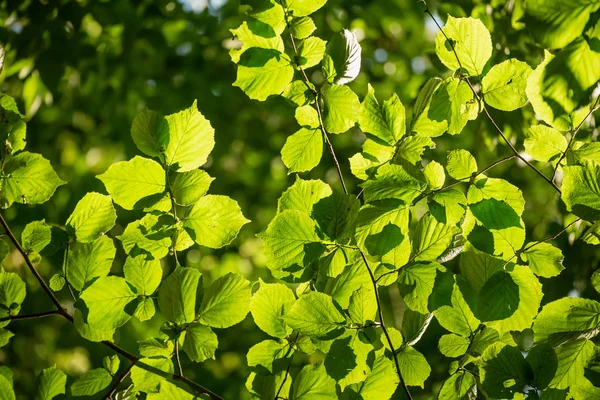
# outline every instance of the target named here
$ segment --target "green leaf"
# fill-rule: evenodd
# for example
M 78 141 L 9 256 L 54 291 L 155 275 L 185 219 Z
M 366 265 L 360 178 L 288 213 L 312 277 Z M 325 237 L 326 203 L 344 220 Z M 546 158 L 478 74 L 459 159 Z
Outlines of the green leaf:
M 0 348 L 6 346 L 14 335 L 12 332 L 4 329 L 1 329 L 0 332 Z
M 447 124 L 446 120 L 440 121 L 429 118 L 429 112 L 432 100 L 436 90 L 442 85 L 443 81 L 442 79 L 435 77 L 429 79 L 425 84 L 419 93 L 416 99 L 413 111 L 412 132 L 426 136 L 435 137 L 442 135 L 447 129 Z
M 521 223 L 521 219 L 519 215 L 510 205 L 503 201 L 498 200 L 494 198 L 485 199 L 473 204 L 469 204 L 469 209 L 475 218 L 486 228 L 490 230 L 501 230 L 513 227 L 518 227 L 522 228 Z
M 236 201 L 225 196 L 215 195 L 206 195 L 192 205 L 184 221 L 184 225 L 191 238 L 197 243 L 204 246 L 212 248 L 219 248 L 230 244 L 237 236 L 241 227 L 250 222 L 243 215 Z
M 229 53 L 233 62 L 238 63 L 242 54 L 248 49 L 253 48 L 273 49 L 283 52 L 284 48 L 284 44 L 282 38 L 277 34 L 271 26 L 266 23 L 253 18 L 250 19 L 245 21 L 236 29 L 231 29 L 230 32 L 243 42 L 242 48 L 232 48 Z
M 332 191 L 330 186 L 320 180 L 304 180 L 298 176 L 296 176 L 296 180 L 281 196 L 278 201 L 278 207 L 277 212 L 281 213 L 286 210 L 295 210 L 310 215 L 312 214 L 313 208 L 319 201 L 332 195 Z
M 360 103 L 356 94 L 347 86 L 335 84 L 331 85 L 326 84 L 321 89 L 323 108 L 324 129 L 329 133 L 335 134 L 345 132 L 354 126 L 357 121 L 360 109 Z
M 173 399 L 182 400 L 194 400 L 199 398 L 185 390 L 166 380 L 160 381 L 158 393 L 149 393 L 146 398 L 148 400 L 169 400 Z
M 533 373 L 534 378 L 532 383 L 539 389 L 545 389 L 554 377 L 558 363 L 555 351 L 550 345 L 546 343 L 535 345 L 528 353 L 526 359 Z
M 287 336 L 292 331 L 287 326 L 283 318 L 289 311 L 295 302 L 295 298 L 292 290 L 282 284 L 265 284 L 261 279 L 259 288 L 254 294 L 250 302 L 250 308 L 255 324 L 266 333 L 274 337 L 283 338 Z
M 301 128 L 300 130 L 288 137 L 281 151 L 282 160 L 285 165 L 289 169 L 289 173 L 296 172 L 309 171 L 318 165 L 321 159 L 324 145 L 322 132 L 318 129 L 313 129 Z
M 436 263 L 419 263 L 412 263 L 400 269 L 398 276 L 398 283 L 401 294 L 408 307 L 412 310 L 425 314 L 429 313 L 428 306 L 428 300 L 433 290 L 437 270 L 442 267 Z
M 299 125 L 306 128 L 315 128 L 315 129 L 320 127 L 320 122 L 317 110 L 311 106 L 302 106 L 295 109 L 295 117 Z
M 333 35 L 327 46 L 326 53 L 323 65 L 323 70 L 325 77 L 329 83 L 335 83 L 341 85 L 349 83 L 353 81 L 360 73 L 361 63 L 361 54 L 362 50 L 355 34 L 345 28 L 343 31 Z
M 292 64 L 292 60 L 287 55 L 276 50 L 270 49 L 251 48 L 245 51 L 241 56 L 238 65 L 237 79 L 232 85 L 240 88 L 252 99 L 263 101 L 272 95 L 278 95 L 282 93 L 292 80 L 294 73 L 294 68 Z
M 109 196 L 93 192 L 89 192 L 78 203 L 66 223 L 67 227 L 67 231 L 70 235 L 75 236 L 78 242 L 85 243 L 93 242 L 101 236 L 108 232 L 114 226 L 116 219 L 116 212 Z
M 37 378 L 35 386 L 37 387 L 36 400 L 50 400 L 61 394 L 65 394 L 67 377 L 64 372 L 54 366 L 52 366 L 43 370 Z
M 484 68 L 492 53 L 492 46 L 491 37 L 489 32 L 481 20 L 472 18 L 455 18 L 449 15 L 447 21 L 443 29 L 444 33 L 438 32 L 436 39 L 436 53 L 445 66 L 454 71 L 463 67 L 470 76 L 478 76 L 482 74 Z M 447 35 L 453 43 L 454 50 L 446 38 Z
M 165 379 L 165 377 L 154 372 L 150 372 L 137 365 L 134 365 L 131 371 L 131 379 L 133 383 L 135 392 L 158 392 L 158 387 Z M 170 374 L 174 373 L 174 367 L 172 362 L 169 358 L 157 357 L 155 358 L 143 358 L 138 361 L 138 364 L 142 363 L 148 366 Z
M 3 120 L 0 124 L 0 140 L 6 144 L 7 152 L 11 154 L 24 149 L 26 144 L 26 125 L 14 99 L 4 93 L 0 95 L 0 106 L 3 116 Z M 4 59 L 4 50 L 2 50 L 2 59 Z M 0 66 L 0 72 L 3 70 Z
M 315 222 L 305 214 L 300 212 L 288 210 L 284 210 L 275 217 L 264 231 L 258 235 L 264 242 L 265 250 L 265 254 L 267 258 L 267 266 L 273 270 L 286 268 L 296 264 L 302 267 L 306 267 L 313 261 L 317 259 L 323 252 L 323 248 L 317 235 Z
M 171 172 L 169 187 L 177 203 L 178 204 L 186 206 L 197 202 L 200 198 L 206 194 L 211 183 L 215 179 L 208 175 L 205 171 L 198 169 L 181 173 Z
M 107 276 L 110 271 L 116 253 L 116 249 L 112 239 L 106 236 L 102 236 L 91 243 L 84 243 L 74 242 L 69 246 L 65 270 L 67 280 L 72 287 L 79 291 L 83 290 L 84 286 L 95 278 Z
M 451 244 L 455 235 L 460 234 L 460 229 L 455 226 L 440 223 L 429 213 L 421 218 L 414 233 L 413 242 L 413 256 L 416 261 L 435 261 L 438 257 L 442 255 Z
M 525 21 L 528 29 L 543 46 L 549 48 L 560 48 L 564 47 L 576 38 L 580 37 L 583 32 L 591 13 L 597 10 L 600 6 L 596 1 L 566 0 L 561 1 L 545 0 L 528 0 L 527 7 L 527 12 Z
M 23 303 L 26 295 L 26 287 L 25 282 L 21 279 L 19 275 L 13 272 L 7 272 L 3 269 L 0 273 L 0 304 L 9 310 L 13 308 L 13 303 L 20 305 Z
M 129 224 L 121 236 L 116 236 L 121 242 L 126 253 L 135 256 L 139 254 L 145 254 L 148 259 L 154 258 L 159 259 L 163 258 L 169 253 L 175 228 L 172 216 L 168 215 L 164 215 L 146 214 L 141 220 L 135 221 Z
M 583 166 L 569 166 L 563 167 L 564 174 L 561 197 L 567 207 L 567 210 L 580 217 L 589 221 L 594 221 L 600 219 L 600 166 L 590 162 L 586 162 Z
M 582 337 L 589 338 L 595 336 L 600 328 L 600 303 L 594 300 L 566 297 L 545 305 L 537 316 L 533 325 L 534 338 L 536 343 L 547 341 L 554 345 L 560 344 L 568 340 Z
M 320 63 L 325 53 L 326 43 L 325 41 L 319 38 L 315 37 L 310 37 L 303 40 L 298 46 L 298 63 L 302 68 L 307 69 L 312 67 Z
M 51 243 L 52 235 L 51 226 L 46 223 L 44 219 L 40 221 L 34 221 L 26 225 L 21 235 L 21 244 L 24 250 L 28 253 L 33 252 L 38 253 L 42 251 L 45 247 Z
M 294 80 L 288 85 L 281 95 L 289 102 L 292 106 L 299 107 L 305 106 L 314 101 L 316 92 L 313 84 L 302 80 Z
M 396 93 L 381 105 L 377 101 L 373 87 L 369 83 L 367 94 L 362 102 L 359 117 L 359 124 L 362 130 L 369 133 L 390 144 L 395 144 L 405 135 L 406 127 L 405 110 Z
M 435 143 L 430 137 L 423 135 L 417 134 L 406 138 L 401 142 L 397 150 L 397 155 L 402 158 L 406 160 L 412 164 L 417 164 L 420 166 L 421 159 L 426 148 L 435 148 Z
M 248 11 L 248 13 L 251 17 L 271 26 L 274 34 L 278 35 L 282 34 L 286 26 L 285 12 L 283 8 L 280 4 L 270 0 L 259 0 L 250 2 L 252 6 L 252 10 Z
M 209 358 L 213 358 L 218 345 L 217 335 L 209 327 L 203 326 L 197 323 L 191 323 L 186 329 L 184 342 L 182 348 L 188 356 L 193 362 L 202 362 Z
M 471 178 L 472 175 L 478 171 L 477 163 L 475 159 L 468 151 L 462 149 L 449 151 L 448 155 L 446 169 L 450 176 L 457 180 L 465 180 Z
M 85 375 L 78 378 L 71 386 L 71 394 L 74 396 L 91 396 L 97 394 L 108 387 L 112 381 L 112 377 L 104 368 L 99 368 L 88 371 Z
M 290 346 L 288 342 L 282 340 L 278 341 L 272 340 L 265 340 L 256 344 L 250 348 L 247 354 L 247 362 L 249 367 L 261 365 L 262 366 L 272 373 L 284 368 L 279 362 L 286 359 L 290 356 L 291 352 Z
M 151 195 L 156 194 L 163 193 L 165 189 L 165 173 L 161 165 L 155 161 L 139 156 L 137 156 L 130 160 L 112 164 L 106 172 L 96 177 L 102 181 L 111 197 L 115 203 L 128 210 L 132 210 L 140 200 Z
M 555 349 L 558 364 L 555 375 L 549 385 L 550 388 L 564 389 L 573 386 L 581 385 L 586 379 L 584 377 L 584 369 L 592 359 L 596 357 L 597 351 L 596 346 L 590 341 L 586 339 L 579 339 L 574 341 L 568 342 L 560 346 Z
M 136 296 L 125 279 L 115 276 L 101 277 L 96 280 L 82 292 L 80 297 L 85 303 L 89 310 L 87 317 L 87 322 L 91 327 L 102 330 L 109 330 L 117 328 L 123 325 L 130 319 L 131 315 L 126 311 L 126 307 Z
M 174 349 L 174 345 L 173 341 L 165 339 L 157 338 L 148 338 L 139 342 L 139 351 L 142 356 L 147 357 L 163 357 L 168 358 L 172 356 Z
M 318 365 L 307 365 L 299 372 L 294 381 L 290 394 L 290 400 L 298 400 L 302 399 L 309 400 L 324 400 L 336 398 L 336 382 L 327 373 L 322 363 Z
M 292 382 L 292 378 L 285 370 L 279 372 L 275 375 L 253 372 L 249 375 L 245 385 L 248 391 L 252 394 L 261 399 L 273 399 L 279 394 L 283 399 L 287 399 L 287 393 L 289 393 Z
M 194 321 L 196 314 L 196 295 L 198 288 L 199 282 L 201 282 L 201 275 L 198 270 L 189 268 L 178 267 L 166 278 L 163 281 L 158 294 L 158 301 L 159 307 L 167 320 L 180 325 Z
M 305 16 L 303 17 L 294 17 L 290 23 L 290 31 L 293 36 L 298 39 L 304 39 L 311 35 L 317 28 L 314 22 L 310 17 Z
M 535 69 L 528 78 L 526 93 L 529 100 L 532 105 L 537 117 L 557 129 L 563 131 L 568 131 L 574 126 L 574 122 L 571 116 L 564 113 L 564 111 L 551 106 L 545 97 L 543 91 L 544 83 L 546 79 L 546 67 L 555 56 L 547 50 L 544 53 L 544 59 Z
M 463 371 L 459 371 L 449 377 L 442 386 L 438 395 L 438 400 L 469 400 L 476 397 L 477 393 L 477 383 L 475 377 L 470 373 Z
M 184 172 L 196 169 L 205 163 L 214 146 L 214 130 L 207 119 L 197 110 L 197 101 L 194 101 L 191 107 L 175 114 L 167 116 L 159 128 L 158 136 L 160 144 L 165 150 L 164 152 L 165 162 L 179 172 Z
M 543 296 L 541 283 L 528 267 L 522 266 L 515 266 L 513 270 L 509 272 L 510 277 L 517 287 L 515 292 L 510 284 L 510 291 L 503 292 L 499 298 L 493 299 L 498 302 L 502 298 L 510 305 L 512 300 L 510 296 L 516 295 L 519 299 L 517 308 L 508 318 L 496 321 L 487 322 L 486 325 L 493 328 L 502 334 L 508 331 L 520 331 L 531 327 L 532 322 L 538 311 Z M 483 292 L 487 290 L 485 286 L 480 290 Z M 489 292 L 486 297 L 491 299 Z
M 350 301 L 348 309 L 348 313 L 352 322 L 360 326 L 365 326 L 368 321 L 374 321 L 378 309 L 375 294 L 371 288 L 363 286 L 358 291 L 354 292 L 350 298 Z
M 373 400 L 385 398 L 391 398 L 396 390 L 399 382 L 398 374 L 395 370 L 393 362 L 385 357 L 380 357 L 375 360 L 370 373 L 364 381 L 360 383 L 350 385 L 344 392 L 343 398 L 350 399 L 354 399 L 358 398 L 366 400 Z M 413 371 L 418 374 L 420 371 Z
M 434 310 L 434 314 L 441 326 L 449 331 L 465 337 L 471 336 L 476 330 L 480 323 L 479 319 L 476 318 L 465 299 L 461 291 L 459 286 L 455 283 L 452 290 L 452 294 L 450 300 L 450 304 L 443 305 Z
M 467 200 L 463 192 L 457 189 L 450 188 L 450 189 L 434 193 L 431 197 L 428 205 L 431 213 L 439 222 L 445 223 L 451 225 L 455 225 L 462 219 L 465 214 L 465 207 Z
M 416 179 L 405 170 L 402 166 L 394 164 L 386 164 L 378 169 L 374 178 L 360 185 L 364 190 L 363 196 L 366 202 L 371 202 L 377 200 L 389 199 L 393 198 L 409 203 L 426 190 L 426 184 Z
M 494 344 L 486 349 L 482 356 L 480 366 L 480 373 L 482 389 L 488 396 L 495 398 L 512 398 L 515 393 L 522 392 L 524 388 L 528 383 L 528 378 L 531 374 L 530 368 L 520 352 L 517 348 L 500 344 Z
M 554 116 L 568 114 L 589 103 L 589 96 L 600 78 L 600 54 L 597 38 L 590 42 L 581 37 L 556 54 L 545 67 L 545 73 L 542 84 L 542 94 L 546 102 L 551 106 Z
M 158 112 L 146 109 L 136 115 L 133 121 L 131 131 L 131 135 L 134 142 L 140 151 L 150 156 L 157 157 L 161 156 L 161 145 L 158 138 L 158 132 L 159 126 L 163 123 L 164 119 Z
M 251 298 L 251 289 L 248 281 L 238 274 L 228 273 L 215 281 L 206 289 L 199 312 L 198 322 L 217 328 L 226 328 L 234 325 L 242 321 L 249 311 L 249 306 Z
M 123 267 L 123 272 L 126 280 L 137 289 L 137 295 L 151 296 L 161 283 L 163 273 L 160 261 L 156 259 L 146 260 L 142 254 L 134 257 L 130 255 L 127 258 Z
M 411 386 L 418 386 L 423 388 L 425 383 L 431 372 L 431 368 L 423 355 L 411 346 L 406 346 L 397 355 L 399 366 L 406 385 Z M 393 374 L 397 377 L 397 373 Z
M 292 13 L 294 17 L 298 17 L 310 15 L 321 8 L 325 4 L 327 0 L 286 0 L 288 10 Z
M 93 342 L 108 341 L 113 341 L 113 337 L 116 329 L 100 329 L 91 326 L 84 321 L 83 313 L 80 309 L 76 308 L 74 314 L 74 324 L 78 332 L 83 338 Z
M 0 174 L 0 193 L 3 208 L 7 208 L 14 202 L 25 204 L 41 204 L 47 201 L 51 198 L 58 187 L 64 185 L 66 182 L 60 179 L 52 167 L 49 161 L 39 154 L 26 152 L 22 152 L 6 161 Z
M 564 259 L 563 255 L 560 249 L 548 243 L 538 243 L 540 242 L 526 245 L 525 251 L 521 253 L 522 259 L 527 262 L 534 273 L 539 276 L 549 278 L 559 275 L 564 268 L 562 264 Z
M 112 375 L 115 375 L 118 371 L 120 365 L 120 361 L 117 355 L 113 355 L 111 356 L 107 356 L 103 358 L 103 365 L 104 369 Z
M 133 316 L 142 322 L 151 319 L 155 314 L 156 310 L 153 299 L 149 297 L 142 297 L 138 299 L 138 303 L 134 312 Z
M 317 292 L 310 292 L 297 300 L 284 318 L 287 324 L 295 330 L 307 336 L 322 337 L 335 330 L 344 326 L 346 320 L 342 314 L 335 305 L 332 298 L 325 294 Z
M 426 165 L 423 171 L 426 180 L 428 185 L 432 189 L 438 189 L 442 188 L 445 182 L 445 173 L 444 169 L 442 165 L 435 161 L 431 161 L 430 163 Z
M 527 96 L 525 92 L 527 84 L 527 80 L 532 71 L 531 67 L 526 63 L 515 59 L 509 59 L 492 67 L 482 80 L 482 86 L 485 102 L 489 105 L 497 109 L 505 111 L 512 111 L 522 107 L 527 103 Z
M 455 358 L 463 355 L 467 350 L 471 341 L 468 338 L 454 334 L 445 334 L 439 339 L 438 347 L 441 353 L 447 357 Z
M 536 160 L 546 162 L 552 161 L 558 158 L 566 151 L 568 144 L 567 140 L 562 133 L 555 129 L 544 125 L 536 125 L 529 128 L 524 144 L 526 152 Z
M 428 118 L 439 123 L 444 123 L 444 132 L 447 128 L 449 134 L 459 134 L 463 129 L 470 118 L 472 110 L 478 111 L 478 106 L 473 97 L 473 92 L 467 83 L 457 78 L 450 78 L 438 87 L 432 97 L 428 112 Z

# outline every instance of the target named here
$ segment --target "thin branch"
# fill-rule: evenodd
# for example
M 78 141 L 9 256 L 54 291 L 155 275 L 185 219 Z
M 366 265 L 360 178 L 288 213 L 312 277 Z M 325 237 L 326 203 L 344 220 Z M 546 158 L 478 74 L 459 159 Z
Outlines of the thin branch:
M 0 318 L 0 322 L 16 320 L 23 320 L 41 318 L 49 316 L 57 315 L 61 315 L 61 313 L 57 310 L 52 310 L 54 311 L 50 311 L 39 313 L 24 315 L 7 316 L 7 317 Z
M 169 170 L 170 169 L 166 168 L 166 181 L 169 195 L 171 203 L 171 212 L 177 224 L 178 220 L 176 206 L 176 202 L 175 197 L 171 188 L 170 178 L 169 174 Z M 171 239 L 172 243 L 171 248 L 176 265 L 176 266 L 180 265 L 178 258 L 176 247 L 176 244 L 178 236 L 178 231 L 176 228 Z
M 385 325 L 384 320 L 382 309 L 381 302 L 378 290 L 377 282 L 365 256 L 362 250 L 359 251 L 367 269 L 372 283 L 373 284 L 377 307 L 380 325 L 385 336 L 392 354 L 394 360 L 397 373 L 401 384 L 409 400 L 413 400 L 411 394 L 403 378 L 400 368 L 398 359 L 391 338 Z
M 35 267 L 29 258 L 27 254 L 23 248 L 10 229 L 7 223 L 2 215 L 0 215 L 0 222 L 6 234 L 17 249 L 25 261 L 26 264 L 41 286 L 56 307 L 58 311 L 61 315 L 70 316 L 66 310 L 64 309 L 55 295 L 48 286 Z
M 179 373 L 182 376 L 184 376 L 182 367 L 180 359 L 179 350 L 179 339 L 178 337 L 175 341 L 174 348 L 175 355 Z
M 311 91 L 315 94 L 315 107 L 318 115 L 320 128 L 326 143 L 332 156 L 337 172 L 345 194 L 348 194 L 348 192 L 343 175 L 340 164 L 336 156 L 334 149 L 324 125 L 320 103 L 320 94 L 312 89 L 310 81 L 306 73 L 302 67 L 298 65 L 298 68 L 302 74 L 306 84 Z M 298 56 L 298 52 L 294 37 L 290 32 L 290 37 L 294 52 L 296 58 Z M 289 23 L 286 22 L 289 30 L 290 28 Z M 286 16 L 286 20 L 287 22 L 287 15 Z
M 565 232 L 573 225 L 581 221 L 581 218 L 577 218 L 577 219 L 573 221 L 566 226 L 556 234 L 536 242 L 532 243 L 528 246 L 525 247 L 520 250 L 515 251 L 513 256 L 505 262 L 504 267 L 510 263 L 514 258 L 519 256 L 522 253 L 532 248 L 537 246 L 542 243 L 556 239 Z
M 556 234 L 537 242 L 535 242 L 525 248 L 518 253 L 520 253 L 524 252 L 540 244 L 549 241 L 554 240 L 564 233 L 565 232 L 573 225 L 578 222 L 581 221 L 581 218 L 577 218 L 577 219 L 573 221 L 566 226 L 560 231 Z
M 275 396 L 275 400 L 277 400 L 289 375 L 289 373 L 293 360 L 295 353 L 294 348 L 293 350 L 293 346 L 290 342 L 290 347 L 286 353 L 287 354 L 283 357 L 286 358 L 289 356 L 292 351 L 294 351 L 292 354 L 283 379 L 281 384 Z M 297 340 L 299 335 L 298 331 L 294 339 L 294 344 Z
M 561 193 L 560 188 L 552 181 L 554 180 L 547 177 L 536 167 L 522 156 L 514 146 L 507 138 L 502 130 L 495 121 L 487 109 L 484 102 L 475 89 L 467 76 L 460 77 L 467 83 L 481 107 L 487 118 L 492 124 L 501 137 L 515 155 L 518 158 L 541 177 L 559 193 Z M 421 0 L 425 6 L 425 13 L 427 13 L 439 29 L 450 45 L 451 48 L 459 65 L 460 69 L 464 69 L 456 51 L 453 41 L 448 37 L 443 29 L 431 12 L 425 0 Z
M 600 99 L 600 95 L 598 95 L 595 101 L 587 115 L 583 119 L 574 131 L 568 143 L 567 147 L 559 159 L 554 169 L 552 177 L 552 181 L 554 181 L 559 167 L 561 162 L 565 157 L 573 142 L 577 134 L 583 125 L 586 120 L 597 110 L 597 106 Z
M 151 366 L 141 362 L 141 358 L 120 347 L 114 343 L 107 341 L 100 342 L 114 351 L 146 371 L 165 377 L 167 379 L 184 383 L 191 389 L 200 394 L 206 394 L 214 400 L 223 400 L 222 398 L 204 387 L 194 382 L 179 374 L 170 374 Z M 75 319 L 62 307 L 54 294 L 47 285 L 44 280 L 35 268 L 28 256 L 16 238 L 1 214 L 0 215 L 0 223 L 13 244 L 23 257 L 27 265 L 42 287 L 57 308 L 57 310 L 51 313 L 31 314 L 40 317 L 55 314 L 60 315 L 73 324 Z M 29 316 L 16 316 L 9 319 L 16 320 L 30 319 Z
M 135 364 L 135 362 L 131 362 L 129 366 L 127 368 L 123 373 L 119 375 L 114 383 L 111 387 L 110 391 L 104 396 L 104 400 L 111 399 L 116 392 L 119 386 L 129 375 L 131 371 L 131 370 Z
M 362 250 L 358 249 L 370 275 L 374 289 L 377 302 L 377 307 L 381 326 L 385 336 L 391 349 L 399 379 L 409 400 L 413 400 L 410 392 L 403 379 L 396 353 L 395 355 L 393 344 L 384 323 L 381 302 L 379 296 L 377 283 L 372 271 L 369 266 L 365 255 Z M 320 128 L 323 134 L 324 138 L 334 162 L 337 172 L 339 178 L 345 194 L 349 194 L 346 186 L 342 171 L 333 146 L 330 140 L 327 132 L 325 128 L 320 103 L 320 94 L 316 92 L 315 107 L 318 115 Z M 296 57 L 298 56 L 297 47 L 293 36 L 290 32 L 290 37 Z M 306 74 L 300 66 L 299 68 L 305 80 L 310 89 L 310 82 Z M 289 371 L 291 365 L 291 361 L 286 374 L 286 375 L 278 392 L 276 397 L 277 398 Z M 288 30 L 290 28 L 288 22 Z

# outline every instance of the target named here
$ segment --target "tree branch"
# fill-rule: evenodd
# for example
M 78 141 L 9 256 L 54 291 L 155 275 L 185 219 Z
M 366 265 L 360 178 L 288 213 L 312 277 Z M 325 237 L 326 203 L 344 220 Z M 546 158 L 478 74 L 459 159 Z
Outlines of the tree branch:
M 568 151 L 571 147 L 574 140 L 577 134 L 583 125 L 586 120 L 597 110 L 597 106 L 600 99 L 600 95 L 598 95 L 595 101 L 587 115 L 583 119 L 574 131 L 568 143 L 567 147 L 559 159 L 554 169 L 552 177 L 552 181 L 554 181 L 559 167 L 562 160 L 565 158 Z
M 54 294 L 47 285 L 44 280 L 35 268 L 33 264 L 6 222 L 3 216 L 0 213 L 0 223 L 3 227 L 5 232 L 24 259 L 27 265 L 57 309 L 56 311 L 22 316 L 15 316 L 8 319 L 13 320 L 21 320 L 33 318 L 40 318 L 49 315 L 60 315 L 73 324 L 75 319 L 62 307 Z M 191 389 L 200 394 L 205 394 L 214 400 L 224 400 L 206 388 L 190 380 L 179 374 L 170 374 L 142 362 L 140 357 L 129 352 L 110 341 L 102 341 L 101 343 L 110 348 L 117 353 L 126 358 L 132 363 L 145 370 L 163 377 L 163 378 L 184 383 Z
M 19 252 L 22 256 L 26 264 L 41 286 L 56 307 L 59 314 L 72 318 L 62 306 L 54 294 L 36 269 L 23 248 L 10 229 L 7 223 L 2 215 L 0 215 L 0 223 L 5 231 L 6 234 L 9 238 L 15 247 Z
M 111 399 L 112 399 L 112 397 L 116 392 L 119 386 L 129 375 L 131 371 L 131 370 L 135 364 L 135 362 L 131 362 L 130 364 L 124 372 L 117 377 L 117 379 L 111 387 L 110 391 L 104 396 L 104 400 Z
M 372 283 L 374 288 L 375 295 L 380 325 L 390 348 L 400 382 L 409 400 L 413 400 L 411 394 L 403 378 L 400 368 L 396 352 L 394 348 L 393 343 L 385 325 L 384 320 L 381 303 L 380 296 L 379 297 L 377 282 L 365 256 L 362 250 L 358 249 L 367 269 Z
M 179 338 L 177 338 L 176 340 L 175 338 L 174 350 L 177 364 L 179 373 L 182 376 L 184 376 L 182 367 L 180 359 L 179 350 Z
M 7 316 L 7 317 L 0 318 L 0 322 L 2 322 L 12 320 L 23 320 L 41 318 L 49 316 L 57 315 L 61 315 L 61 313 L 57 310 L 52 310 L 54 311 L 50 311 L 39 313 L 24 315 Z
M 547 177 L 536 167 L 522 156 L 508 139 L 502 130 L 495 121 L 487 109 L 484 102 L 475 89 L 467 76 L 460 77 L 467 83 L 481 107 L 487 118 L 492 124 L 503 140 L 509 147 L 514 154 L 518 158 L 541 177 L 549 184 L 560 194 L 562 190 L 552 181 L 554 180 Z M 430 17 L 443 35 L 445 37 L 451 48 L 459 65 L 460 69 L 464 69 L 456 51 L 452 40 L 448 37 L 443 29 L 431 12 L 425 0 L 420 0 L 425 5 L 425 11 Z

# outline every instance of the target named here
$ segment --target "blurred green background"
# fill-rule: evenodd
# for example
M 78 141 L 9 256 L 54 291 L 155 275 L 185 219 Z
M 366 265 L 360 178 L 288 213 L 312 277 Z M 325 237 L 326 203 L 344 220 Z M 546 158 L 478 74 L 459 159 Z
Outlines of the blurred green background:
M 252 223 L 244 227 L 234 244 L 220 251 L 194 247 L 179 258 L 205 275 L 205 283 L 233 270 L 252 280 L 273 280 L 263 261 L 260 241 L 255 237 L 274 216 L 278 197 L 296 178 L 288 174 L 278 154 L 287 137 L 297 129 L 292 110 L 280 96 L 262 103 L 248 99 L 239 89 L 231 86 L 237 71 L 227 52 L 238 44 L 229 30 L 239 26 L 243 18 L 239 0 L 128 0 L 99 1 L 85 0 L 2 0 L 0 10 L 0 41 L 7 50 L 4 70 L 0 76 L 2 91 L 16 98 L 21 111 L 27 115 L 27 149 L 49 158 L 62 179 L 67 181 L 44 206 L 15 205 L 3 213 L 18 236 L 25 225 L 35 219 L 63 225 L 79 199 L 89 191 L 105 192 L 102 183 L 93 177 L 113 163 L 139 154 L 129 134 L 132 120 L 145 106 L 167 115 L 188 107 L 197 98 L 199 110 L 208 118 L 215 129 L 216 146 L 205 168 L 216 179 L 210 188 L 213 194 L 226 194 L 236 200 Z M 318 27 L 316 35 L 326 40 L 344 27 L 355 31 L 363 48 L 362 73 L 350 86 L 363 98 L 369 81 L 383 100 L 396 92 L 409 111 L 421 86 L 429 77 L 449 74 L 436 58 L 433 43 L 437 30 L 418 0 L 331 0 L 313 16 Z M 112 353 L 106 347 L 80 339 L 74 327 L 58 316 L 44 319 L 10 323 L 10 329 L 17 335 L 0 352 L 0 363 L 13 368 L 16 392 L 23 398 L 32 397 L 35 374 L 54 363 L 72 377 L 101 366 L 101 357 Z M 514 56 L 536 67 L 543 54 L 519 21 L 525 0 L 466 1 L 430 2 L 430 7 L 442 21 L 447 15 L 480 17 L 490 30 L 495 48 L 492 64 Z M 183 355 L 183 366 L 187 376 L 229 399 L 246 398 L 246 350 L 267 336 L 254 326 L 250 314 L 241 325 L 218 332 L 220 345 L 215 359 L 194 365 Z M 501 176 L 522 189 L 527 203 L 524 217 L 528 230 L 528 240 L 540 239 L 559 231 L 564 224 L 557 194 L 529 169 L 512 160 L 492 170 L 490 176 Z M 586 284 L 600 257 L 594 247 L 574 241 L 582 227 L 575 226 L 557 240 L 565 255 L 566 270 L 557 278 L 543 281 L 546 302 L 570 294 L 594 298 L 597 294 Z M 470 122 L 460 136 L 438 138 L 436 149 L 427 152 L 424 158 L 445 163 L 446 151 L 461 147 L 473 152 L 481 168 L 510 153 L 484 117 Z M 428 359 L 433 369 L 424 389 L 413 388 L 414 398 L 433 398 L 447 374 L 450 360 L 440 354 L 436 345 L 442 330 L 435 321 L 417 347 Z M 4 261 L 4 268 L 19 273 L 28 284 L 28 294 L 21 314 L 50 310 L 50 303 L 15 251 Z M 535 117 L 531 106 L 509 113 L 491 112 L 520 150 L 525 132 Z M 356 193 L 358 181 L 351 176 L 347 159 L 360 150 L 364 135 L 357 129 L 332 137 L 351 191 Z M 136 353 L 138 340 L 156 335 L 162 322 L 159 315 L 143 325 L 132 320 L 114 338 L 119 345 Z M 382 290 L 387 325 L 400 326 L 404 305 L 395 285 Z M 320 178 L 340 189 L 332 159 L 325 155 L 320 166 L 302 177 Z M 60 269 L 61 256 L 43 260 L 38 269 L 47 280 Z M 110 233 L 114 237 L 140 214 L 119 209 L 117 225 Z M 112 271 L 119 274 L 125 254 L 120 247 Z M 593 125 L 582 130 L 578 139 L 598 134 Z M 307 360 L 296 358 L 296 369 Z M 64 305 L 73 306 L 63 294 Z

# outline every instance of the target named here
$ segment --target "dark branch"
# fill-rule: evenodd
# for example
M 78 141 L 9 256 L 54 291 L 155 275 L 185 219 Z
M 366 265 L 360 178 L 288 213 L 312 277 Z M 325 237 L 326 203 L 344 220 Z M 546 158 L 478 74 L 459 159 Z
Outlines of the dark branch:
M 568 143 L 567 147 L 557 162 L 552 175 L 552 181 L 554 181 L 559 167 L 561 162 L 565 158 L 567 153 L 571 147 L 574 140 L 577 134 L 583 125 L 586 120 L 596 111 L 598 103 L 600 99 L 600 94 L 596 99 L 589 112 L 576 128 L 573 133 Z
M 47 285 L 44 280 L 35 268 L 33 264 L 6 222 L 2 215 L 0 215 L 0 223 L 3 227 L 6 234 L 25 260 L 27 265 L 42 287 L 57 308 L 55 311 L 36 314 L 22 316 L 16 316 L 8 319 L 14 320 L 36 318 L 40 318 L 49 315 L 59 314 L 73 324 L 75 319 L 62 307 L 54 294 Z M 167 379 L 184 383 L 198 394 L 205 394 L 214 400 L 224 400 L 209 390 L 179 374 L 170 374 L 141 362 L 139 357 L 131 353 L 111 342 L 107 341 L 100 342 L 117 353 L 126 358 L 133 364 L 147 371 L 161 376 Z
M 509 147 L 514 154 L 518 158 L 541 177 L 559 193 L 562 193 L 559 187 L 554 184 L 553 180 L 547 177 L 536 167 L 522 156 L 508 139 L 502 130 L 495 121 L 487 109 L 484 102 L 475 89 L 466 75 L 460 78 L 467 83 L 473 93 L 474 96 L 478 101 L 487 118 L 492 124 L 503 140 Z M 464 69 L 455 49 L 454 42 L 448 37 L 443 29 L 431 12 L 425 0 L 421 0 L 425 6 L 425 11 L 430 17 L 446 39 L 450 46 L 461 69 Z
M 104 396 L 104 400 L 111 399 L 116 392 L 119 386 L 129 375 L 131 371 L 131 370 L 135 364 L 135 362 L 131 362 L 130 364 L 124 372 L 118 376 L 116 380 L 113 385 L 112 384 L 110 391 Z

